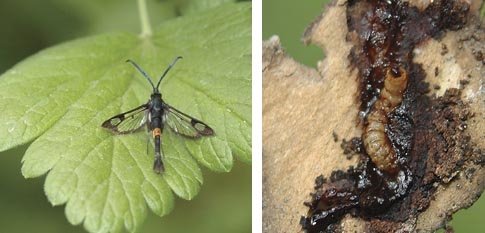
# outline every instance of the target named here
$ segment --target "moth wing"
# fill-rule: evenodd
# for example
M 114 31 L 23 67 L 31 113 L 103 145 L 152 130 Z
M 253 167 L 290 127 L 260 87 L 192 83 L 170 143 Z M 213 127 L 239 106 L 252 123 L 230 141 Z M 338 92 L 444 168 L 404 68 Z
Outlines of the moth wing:
M 166 104 L 165 105 L 165 111 L 166 123 L 172 131 L 180 135 L 191 138 L 198 138 L 204 136 L 210 136 L 214 135 L 213 129 L 203 122 L 184 113 Z
M 102 123 L 102 127 L 103 127 L 117 134 L 127 134 L 135 132 L 139 129 L 147 122 L 148 118 L 148 104 L 145 104 L 126 112 L 116 115 Z

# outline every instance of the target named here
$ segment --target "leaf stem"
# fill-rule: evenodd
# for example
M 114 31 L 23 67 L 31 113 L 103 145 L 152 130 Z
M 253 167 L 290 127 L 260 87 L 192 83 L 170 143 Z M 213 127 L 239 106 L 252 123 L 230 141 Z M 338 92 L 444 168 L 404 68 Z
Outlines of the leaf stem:
M 138 3 L 139 13 L 141 25 L 142 30 L 140 36 L 143 37 L 148 37 L 152 35 L 152 31 L 150 23 L 147 9 L 146 0 L 139 0 L 137 1 Z

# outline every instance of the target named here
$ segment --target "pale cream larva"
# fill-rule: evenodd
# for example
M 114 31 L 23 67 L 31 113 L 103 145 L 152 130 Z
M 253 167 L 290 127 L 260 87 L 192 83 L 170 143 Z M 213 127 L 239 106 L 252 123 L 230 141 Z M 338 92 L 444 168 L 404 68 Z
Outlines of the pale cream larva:
M 365 123 L 364 132 L 362 138 L 365 149 L 372 161 L 381 171 L 391 172 L 396 171 L 397 167 L 396 161 L 397 157 L 396 153 L 389 139 L 386 134 L 386 126 L 388 123 L 388 114 L 392 112 L 402 101 L 404 92 L 407 86 L 408 78 L 406 71 L 401 68 L 398 78 L 394 76 L 390 69 L 387 70 L 383 88 L 379 97 L 372 107 L 366 119 Z

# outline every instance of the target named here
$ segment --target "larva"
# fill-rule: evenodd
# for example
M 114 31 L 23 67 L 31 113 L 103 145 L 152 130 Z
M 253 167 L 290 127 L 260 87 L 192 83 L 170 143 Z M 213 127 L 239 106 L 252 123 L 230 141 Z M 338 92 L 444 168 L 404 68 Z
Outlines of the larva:
M 390 113 L 402 102 L 403 94 L 407 86 L 408 78 L 406 71 L 401 67 L 397 78 L 392 72 L 390 68 L 388 68 L 384 82 L 384 86 L 378 99 L 372 107 L 366 119 L 363 135 L 362 137 L 365 150 L 373 162 L 380 170 L 392 173 L 397 170 L 397 163 L 396 165 L 397 156 L 391 143 L 386 134 L 386 126 L 388 123 L 388 114 Z

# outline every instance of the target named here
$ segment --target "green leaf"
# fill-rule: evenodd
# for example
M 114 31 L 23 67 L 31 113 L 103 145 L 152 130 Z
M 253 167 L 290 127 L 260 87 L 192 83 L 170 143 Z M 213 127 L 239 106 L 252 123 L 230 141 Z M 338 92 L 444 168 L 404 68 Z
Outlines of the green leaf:
M 195 13 L 209 9 L 216 7 L 224 3 L 233 2 L 237 1 L 235 0 L 191 0 L 186 2 L 181 8 L 181 13 L 184 14 L 188 14 Z
M 167 214 L 174 206 L 174 194 L 184 199 L 191 199 L 196 196 L 203 181 L 199 163 L 213 171 L 226 172 L 232 169 L 234 157 L 246 162 L 251 162 L 251 8 L 249 3 L 228 3 L 203 12 L 174 19 L 159 26 L 151 37 L 143 38 L 127 33 L 106 34 L 72 41 L 43 51 L 19 63 L 0 77 L 0 148 L 0 152 L 32 141 L 23 159 L 22 174 L 28 178 L 41 176 L 47 173 L 45 191 L 50 202 L 54 205 L 66 204 L 66 216 L 71 224 L 82 224 L 91 232 L 119 232 L 125 228 L 132 233 L 139 228 L 147 213 L 147 207 L 160 216 Z M 152 172 L 153 148 L 151 144 L 147 155 L 147 133 L 143 132 L 127 135 L 114 135 L 99 127 L 103 121 L 114 115 L 131 109 L 147 102 L 151 89 L 147 82 L 124 60 L 133 59 L 156 79 L 176 55 L 185 56 L 170 72 L 161 85 L 164 100 L 178 109 L 205 122 L 215 130 L 217 136 L 195 140 L 188 140 L 171 132 L 168 128 L 164 130 L 162 141 L 166 170 L 161 176 Z

